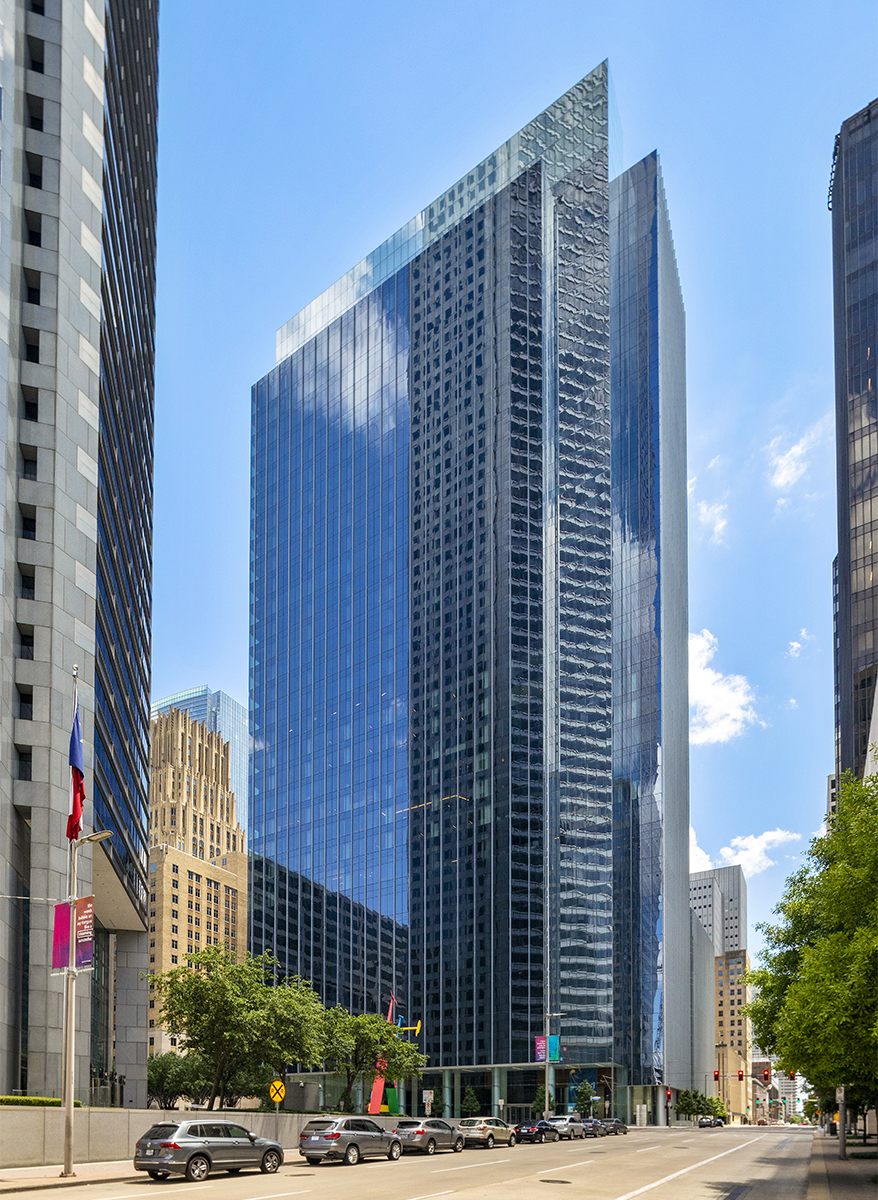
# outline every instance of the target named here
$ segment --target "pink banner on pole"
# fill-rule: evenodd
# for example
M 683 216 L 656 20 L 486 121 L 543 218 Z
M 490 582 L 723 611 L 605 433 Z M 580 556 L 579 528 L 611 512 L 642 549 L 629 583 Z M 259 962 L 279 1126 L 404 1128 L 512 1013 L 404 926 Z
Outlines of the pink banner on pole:
M 70 920 L 70 906 L 66 903 L 55 904 L 54 919 L 52 966 L 53 970 L 64 969 L 69 966 Z
M 537 1036 L 535 1039 L 535 1061 L 540 1062 L 546 1062 L 547 1046 L 547 1040 L 545 1036 Z
M 94 896 L 87 896 L 76 901 L 76 926 L 75 965 L 77 969 L 87 968 L 93 966 L 94 906 Z

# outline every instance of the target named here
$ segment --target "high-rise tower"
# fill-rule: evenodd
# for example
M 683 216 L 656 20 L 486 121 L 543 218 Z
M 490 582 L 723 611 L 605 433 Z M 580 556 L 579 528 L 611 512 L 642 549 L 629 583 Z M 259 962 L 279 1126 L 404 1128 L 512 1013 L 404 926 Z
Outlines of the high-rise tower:
M 876 230 L 878 226 L 878 99 L 844 122 L 836 139 L 829 198 L 832 216 L 835 353 L 838 553 L 833 568 L 835 647 L 836 774 L 849 770 L 862 777 L 868 748 L 878 670 L 878 581 L 874 580 L 878 526 L 878 382 L 875 365 L 878 342 L 878 273 L 875 266 Z
M 2 110 L 0 117 L 0 288 L 3 329 L 0 380 L 4 438 L 3 631 L 0 778 L 0 880 L 4 894 L 30 899 L 0 899 L 0 1089 L 60 1095 L 62 981 L 51 974 L 51 899 L 66 896 L 68 749 L 72 719 L 71 669 L 77 664 L 86 767 L 85 827 L 112 830 L 112 840 L 80 854 L 80 893 L 95 890 L 96 970 L 77 981 L 77 1098 L 88 1099 L 89 1062 L 95 1081 L 114 1069 L 125 1078 L 125 1101 L 140 1107 L 146 1099 L 147 854 L 151 576 L 157 72 L 157 0 L 74 0 L 1 0 L 0 22 L 7 35 L 0 71 Z
M 617 1088 L 689 1085 L 687 862 L 688 809 L 685 666 L 685 443 L 682 312 L 656 157 L 613 191 L 609 182 L 608 81 L 605 63 L 469 173 L 278 332 L 277 365 L 253 390 L 251 666 L 253 949 L 272 948 L 289 970 L 313 979 L 326 1001 L 380 1012 L 393 992 L 405 1014 L 423 1021 L 422 1045 L 451 1110 L 458 1111 L 461 1086 L 474 1086 L 486 1105 L 530 1104 L 536 1082 L 535 1052 L 549 1012 L 564 1051 L 554 1074 L 559 1102 L 587 1075 L 609 1101 Z M 614 936 L 647 946 L 652 982 L 638 989 L 629 1017 L 648 1031 L 649 1052 L 637 1058 L 628 1039 L 614 1053 Z M 637 874 L 645 845 L 648 888 L 625 877 L 623 902 L 639 906 L 627 928 L 614 928 L 614 852 L 623 849 Z M 658 708 L 614 749 L 614 704 L 637 705 L 641 689 Z M 669 997 L 686 996 L 678 1044 L 661 1036 Z M 634 580 L 629 562 L 615 574 L 614 545 L 652 557 Z M 618 367 L 623 414 L 617 429 L 611 376 Z M 653 603 L 662 586 L 670 599 L 664 615 Z M 680 943 L 667 928 L 680 909 Z M 614 681 L 614 654 L 626 679 Z

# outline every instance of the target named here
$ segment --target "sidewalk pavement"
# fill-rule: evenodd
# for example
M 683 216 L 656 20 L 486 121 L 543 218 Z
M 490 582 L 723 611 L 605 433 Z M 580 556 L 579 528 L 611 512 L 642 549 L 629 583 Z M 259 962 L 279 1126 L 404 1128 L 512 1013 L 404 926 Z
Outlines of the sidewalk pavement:
M 836 1137 L 824 1136 L 815 1130 L 812 1145 L 812 1152 L 806 1200 L 874 1200 L 878 1190 L 875 1179 L 878 1174 L 878 1158 L 862 1159 L 850 1156 L 866 1150 L 874 1152 L 876 1143 L 870 1141 L 866 1146 L 849 1139 L 847 1143 L 848 1158 L 842 1161 L 838 1157 L 838 1142 Z

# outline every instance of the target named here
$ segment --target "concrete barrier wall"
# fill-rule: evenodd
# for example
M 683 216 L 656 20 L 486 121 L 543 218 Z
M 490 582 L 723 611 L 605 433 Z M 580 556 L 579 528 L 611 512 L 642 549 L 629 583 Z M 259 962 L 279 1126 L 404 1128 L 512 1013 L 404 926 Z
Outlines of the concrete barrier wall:
M 151 1125 L 164 1121 L 176 1121 L 206 1117 L 204 1110 L 163 1112 L 156 1109 L 147 1110 L 82 1108 L 74 1112 L 74 1163 L 105 1162 L 132 1159 L 135 1143 Z M 0 1168 L 55 1165 L 63 1162 L 63 1130 L 64 1114 L 61 1108 L 0 1106 Z M 279 1141 L 288 1157 L 298 1156 L 299 1133 L 306 1122 L 323 1114 L 266 1113 L 241 1110 L 213 1114 L 218 1118 L 237 1121 L 256 1135 Z M 373 1117 L 380 1125 L 392 1127 L 398 1117 Z

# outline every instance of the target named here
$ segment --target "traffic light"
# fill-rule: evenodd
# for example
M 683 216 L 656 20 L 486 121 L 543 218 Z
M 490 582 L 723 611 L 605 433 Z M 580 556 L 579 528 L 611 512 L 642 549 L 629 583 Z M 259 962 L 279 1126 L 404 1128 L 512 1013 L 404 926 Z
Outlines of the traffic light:
M 670 1088 L 666 1088 L 666 1102 L 669 1104 L 671 1101 L 672 1096 L 672 1092 Z
M 739 1082 L 742 1082 L 744 1078 L 744 1072 L 741 1068 L 738 1071 L 738 1078 Z
M 714 1081 L 718 1083 L 720 1075 L 718 1070 L 714 1070 Z
M 791 1081 L 795 1080 L 796 1075 L 795 1071 L 790 1071 L 788 1077 Z
M 763 1082 L 766 1084 L 770 1081 L 770 1073 L 769 1069 L 764 1069 L 762 1075 L 763 1073 Z

